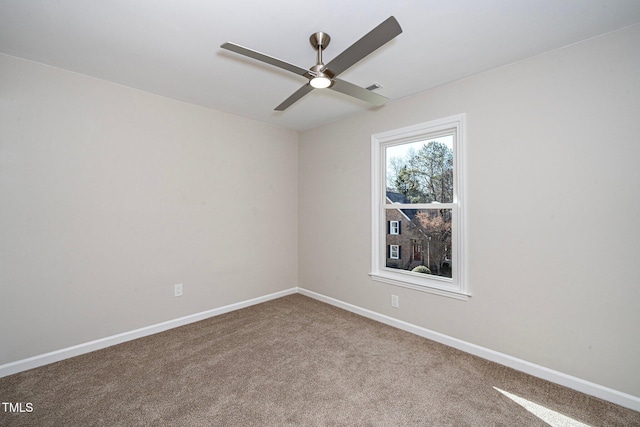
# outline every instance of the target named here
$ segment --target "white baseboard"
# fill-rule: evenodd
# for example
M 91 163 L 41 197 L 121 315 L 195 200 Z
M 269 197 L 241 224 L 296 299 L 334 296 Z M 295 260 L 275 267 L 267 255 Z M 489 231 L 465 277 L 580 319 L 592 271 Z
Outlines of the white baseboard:
M 134 330 L 88 342 L 10 363 L 0 365 L 0 378 L 6 376 L 66 359 L 139 338 L 154 334 L 219 315 L 250 306 L 288 295 L 297 293 L 297 288 L 292 288 L 287 290 L 209 310 Z
M 640 397 L 634 396 L 575 377 L 489 349 L 406 322 L 366 309 L 311 291 L 299 287 L 297 291 L 301 294 L 335 306 L 371 319 L 449 346 L 534 376 L 578 391 L 619 405 L 640 412 Z

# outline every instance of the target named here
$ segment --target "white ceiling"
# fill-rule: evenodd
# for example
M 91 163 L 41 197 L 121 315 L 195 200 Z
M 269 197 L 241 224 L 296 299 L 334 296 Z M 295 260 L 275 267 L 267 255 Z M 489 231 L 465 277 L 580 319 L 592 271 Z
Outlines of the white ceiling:
M 307 40 L 312 33 L 323 30 L 333 38 L 324 55 L 325 64 L 388 17 L 394 15 L 403 29 L 402 34 L 342 74 L 341 78 L 364 87 L 378 81 L 384 87 L 377 91 L 393 101 L 453 81 L 640 22 L 640 0 L 325 0 L 318 2 L 286 0 L 90 0 L 0 0 L 0 52 L 106 80 L 127 86 L 297 130 L 305 130 L 372 107 L 356 99 L 328 90 L 316 90 L 283 112 L 274 112 L 274 108 L 307 81 L 302 77 L 218 48 L 223 42 L 231 41 L 305 68 L 315 65 L 315 52 Z

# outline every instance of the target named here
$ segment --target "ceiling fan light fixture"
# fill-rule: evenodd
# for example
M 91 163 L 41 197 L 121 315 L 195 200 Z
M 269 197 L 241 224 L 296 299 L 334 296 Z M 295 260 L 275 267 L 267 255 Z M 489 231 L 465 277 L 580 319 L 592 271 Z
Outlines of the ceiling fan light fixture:
M 310 85 L 315 88 L 318 89 L 322 89 L 330 87 L 332 83 L 331 79 L 323 75 L 319 76 L 317 76 L 310 80 Z

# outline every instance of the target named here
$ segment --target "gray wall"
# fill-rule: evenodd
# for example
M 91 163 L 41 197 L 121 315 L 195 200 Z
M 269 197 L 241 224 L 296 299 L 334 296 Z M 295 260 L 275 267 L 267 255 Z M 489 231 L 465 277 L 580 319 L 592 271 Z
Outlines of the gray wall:
M 640 291 L 637 259 L 640 252 L 640 166 L 640 26 L 635 26 L 385 105 L 380 111 L 366 113 L 302 133 L 299 151 L 299 225 L 300 286 L 308 289 L 380 313 L 620 391 L 640 397 L 640 338 Z M 467 174 L 469 285 L 473 297 L 466 302 L 375 282 L 370 279 L 370 138 L 372 134 L 461 113 L 467 113 Z M 400 296 L 400 309 L 390 307 L 390 294 Z
M 0 55 L 0 290 L 0 364 L 11 362 L 297 286 L 297 133 L 142 92 L 65 71 Z M 184 284 L 184 296 L 173 298 L 173 284 Z

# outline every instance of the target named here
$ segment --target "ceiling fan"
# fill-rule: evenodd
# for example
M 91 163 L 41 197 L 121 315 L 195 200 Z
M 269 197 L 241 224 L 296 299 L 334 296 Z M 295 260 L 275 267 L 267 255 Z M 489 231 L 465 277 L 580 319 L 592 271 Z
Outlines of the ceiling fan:
M 383 104 L 389 99 L 367 89 L 337 78 L 337 76 L 362 59 L 403 32 L 395 17 L 391 16 L 325 65 L 322 61 L 322 51 L 327 48 L 331 39 L 327 33 L 317 32 L 310 36 L 310 43 L 317 52 L 317 63 L 308 70 L 256 51 L 230 42 L 222 44 L 221 48 L 264 62 L 307 78 L 308 82 L 274 109 L 278 111 L 283 111 L 314 89 L 329 88 L 338 92 L 351 96 L 378 106 Z

